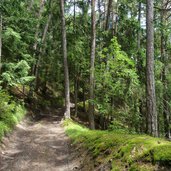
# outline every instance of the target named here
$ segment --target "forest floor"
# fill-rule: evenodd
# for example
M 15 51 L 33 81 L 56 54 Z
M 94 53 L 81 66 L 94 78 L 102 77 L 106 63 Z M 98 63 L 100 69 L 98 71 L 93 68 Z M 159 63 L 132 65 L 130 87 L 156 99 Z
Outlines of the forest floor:
M 7 137 L 4 138 L 2 142 L 3 142 L 0 148 L 0 171 L 70 171 L 74 170 L 79 167 L 80 159 L 75 159 L 74 154 L 70 150 L 70 142 L 69 138 L 65 134 L 64 129 L 61 125 L 61 121 L 62 117 L 59 115 L 57 110 L 56 113 L 52 115 L 48 114 L 49 115 L 44 115 L 38 119 L 33 120 L 27 118 L 17 125 L 15 130 Z

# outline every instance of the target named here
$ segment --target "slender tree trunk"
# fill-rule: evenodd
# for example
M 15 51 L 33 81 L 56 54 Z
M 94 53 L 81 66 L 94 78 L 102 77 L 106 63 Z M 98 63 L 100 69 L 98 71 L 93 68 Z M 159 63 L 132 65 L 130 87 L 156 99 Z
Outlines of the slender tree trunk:
M 47 83 L 48 79 L 47 81 L 48 77 L 48 75 L 49 69 L 48 64 L 45 68 L 44 80 L 45 78 L 42 90 L 42 94 L 43 92 L 46 96 L 47 88 Z
M 141 2 L 139 2 L 138 9 L 138 23 L 139 27 L 137 37 L 137 41 L 138 51 L 140 51 L 141 47 L 141 29 L 140 31 L 141 25 Z
M 2 62 L 2 15 L 0 15 L 0 73 L 1 75 Z
M 95 20 L 96 22 L 95 6 L 95 0 L 92 0 L 91 3 L 91 16 L 92 26 L 91 45 L 91 57 L 90 64 L 91 62 L 90 67 L 90 94 L 89 111 L 89 121 L 90 127 L 91 129 L 95 129 L 94 116 L 94 106 L 93 102 L 94 98 L 94 74 L 95 66 L 94 68 L 95 62 L 95 55 L 96 39 L 96 24 Z
M 70 95 L 69 80 L 68 62 L 67 59 L 67 47 L 66 32 L 65 18 L 64 9 L 64 0 L 60 0 L 61 15 L 62 31 L 62 40 L 63 54 L 64 64 L 64 68 L 65 84 L 65 118 L 70 118 Z
M 74 93 L 75 107 L 75 116 L 77 116 L 78 112 L 78 71 L 77 73 L 78 69 L 77 65 L 75 65 L 75 74 L 74 89 Z M 73 27 L 74 31 L 74 54 L 75 52 L 75 47 L 76 49 L 75 44 L 76 39 L 75 41 L 76 31 L 76 1 L 74 0 L 74 24 L 73 22 L 74 26 L 74 29 Z
M 83 111 L 86 112 L 87 112 L 86 109 L 86 102 L 85 91 L 85 87 L 83 85 Z
M 102 14 L 101 9 L 101 0 L 98 0 L 98 11 L 99 19 L 98 17 L 99 21 L 99 25 L 100 29 L 102 28 L 101 19 L 101 12 Z
M 74 1 L 74 31 L 75 33 L 75 29 L 76 19 L 76 4 L 75 0 Z
M 40 3 L 39 11 L 37 16 L 38 20 L 36 27 L 36 31 L 34 37 L 34 41 L 35 41 L 33 46 L 34 54 L 33 52 L 33 57 L 37 58 L 36 57 L 36 53 L 37 49 L 38 41 L 37 41 L 39 33 L 40 21 L 42 14 L 45 2 L 45 0 L 41 0 Z M 33 95 L 33 94 L 35 87 L 35 82 L 32 82 L 30 86 L 29 97 L 32 97 Z M 36 66 L 36 62 L 34 65 L 33 63 L 32 70 L 32 72 L 31 70 L 33 76 L 35 76 Z
M 75 81 L 74 89 L 75 97 L 75 116 L 77 116 L 78 112 L 78 103 L 77 105 L 78 101 L 78 79 L 76 74 Z
M 116 35 L 115 34 L 115 20 L 114 15 L 115 13 L 113 7 L 112 9 L 112 36 Z
M 118 3 L 117 1 L 116 8 L 116 15 L 115 22 L 114 35 L 117 36 L 118 26 Z
M 153 8 L 154 4 L 153 0 L 147 0 L 147 20 L 146 18 L 147 26 L 147 40 L 146 61 L 146 88 L 147 106 L 148 125 L 148 133 L 156 137 L 157 135 L 158 137 L 158 124 L 157 117 L 156 102 L 155 87 L 154 68 L 154 29 L 153 22 L 154 10 Z
M 37 46 L 38 42 L 37 42 L 39 31 L 40 21 L 38 21 L 37 25 L 36 26 L 35 40 L 35 42 L 33 46 L 33 48 L 36 52 L 37 49 Z M 45 2 L 45 0 L 41 0 L 40 5 L 40 7 L 39 11 L 38 16 L 37 15 L 38 20 L 40 20 L 40 19 L 42 15 L 43 10 Z
M 139 78 L 140 82 L 144 82 L 144 76 L 143 61 L 141 53 L 141 19 L 142 3 L 140 2 L 138 2 L 138 23 L 139 27 L 137 33 L 137 71 L 139 75 Z M 138 125 L 140 126 L 140 132 L 147 132 L 147 130 L 145 130 L 145 127 L 147 127 L 147 122 L 145 122 L 147 118 L 145 114 L 144 114 L 142 109 L 143 107 L 143 99 L 140 99 L 139 102 L 139 110 L 141 115 L 140 115 L 142 119 L 143 124 Z
M 137 50 L 138 48 L 137 55 L 137 68 L 139 75 L 141 82 L 142 80 L 143 75 L 142 77 L 143 73 L 144 75 L 143 71 L 142 63 L 143 63 L 142 59 L 141 50 L 141 2 L 139 2 L 138 7 L 138 22 L 139 26 L 137 34 Z
M 39 54 L 35 67 L 35 90 L 39 89 L 38 88 L 38 80 L 39 68 L 42 54 L 43 48 L 43 47 L 41 47 L 40 50 Z M 52 16 L 52 14 L 49 14 L 46 25 L 44 29 L 44 30 L 41 43 L 42 43 L 42 46 L 43 46 L 46 38 L 49 26 Z
M 34 37 L 35 41 L 33 47 L 34 52 L 33 56 L 37 55 L 36 54 L 37 49 L 38 41 L 37 41 L 39 33 L 40 21 L 42 14 L 45 2 L 45 0 L 41 0 L 40 2 L 40 6 L 37 18 L 38 18 L 38 23 L 37 21 L 35 36 Z M 36 64 L 35 64 L 32 69 L 32 74 L 35 75 L 36 68 Z
M 110 12 L 111 14 L 112 4 L 113 0 L 108 0 L 107 14 L 106 19 L 106 23 L 105 30 L 108 30 L 109 28 Z
M 103 3 L 104 7 L 104 14 L 105 22 L 104 20 L 103 25 L 104 31 L 106 29 L 106 25 L 107 13 L 107 2 L 106 1 L 108 0 L 103 0 L 104 5 Z
M 162 74 L 162 80 L 164 89 L 163 94 L 163 109 L 164 125 L 165 137 L 168 138 L 170 138 L 171 134 L 170 136 L 169 119 L 170 121 L 169 112 L 168 99 L 167 92 L 167 88 L 166 71 L 166 67 L 167 63 L 166 58 L 166 43 L 164 42 L 167 42 L 167 37 L 164 36 L 164 29 L 166 25 L 165 16 L 166 18 L 166 10 L 164 10 L 165 7 L 165 0 L 162 0 L 162 8 L 163 10 L 161 10 L 161 60 L 163 63 L 164 64 Z

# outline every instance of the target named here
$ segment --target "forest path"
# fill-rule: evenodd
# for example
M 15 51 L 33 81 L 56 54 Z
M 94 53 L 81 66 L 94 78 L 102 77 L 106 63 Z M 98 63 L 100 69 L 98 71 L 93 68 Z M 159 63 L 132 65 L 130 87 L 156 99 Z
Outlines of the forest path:
M 32 121 L 28 118 L 20 123 L 9 137 L 10 138 L 4 138 L 3 142 L 4 142 L 5 146 L 0 148 L 0 171 L 71 171 L 78 163 L 75 161 L 71 161 L 71 157 L 69 153 L 69 138 L 65 135 L 64 130 L 61 126 L 61 117 L 57 115 L 47 116 L 42 118 L 38 121 Z

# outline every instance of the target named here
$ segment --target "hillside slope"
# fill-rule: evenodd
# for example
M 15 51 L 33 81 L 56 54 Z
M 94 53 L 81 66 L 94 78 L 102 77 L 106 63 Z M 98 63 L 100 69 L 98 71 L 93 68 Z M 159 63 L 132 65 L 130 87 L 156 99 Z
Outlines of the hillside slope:
M 132 171 L 142 171 L 165 170 L 163 171 L 171 170 L 171 142 L 158 138 L 154 138 L 146 135 L 130 134 L 126 132 L 122 131 L 97 131 L 99 130 L 94 131 L 88 129 L 72 121 L 66 121 L 64 122 L 66 132 L 73 141 L 73 144 L 78 145 L 88 151 L 89 156 L 91 156 L 94 163 L 94 170 L 103 169 L 101 170 L 123 171 L 127 170 Z

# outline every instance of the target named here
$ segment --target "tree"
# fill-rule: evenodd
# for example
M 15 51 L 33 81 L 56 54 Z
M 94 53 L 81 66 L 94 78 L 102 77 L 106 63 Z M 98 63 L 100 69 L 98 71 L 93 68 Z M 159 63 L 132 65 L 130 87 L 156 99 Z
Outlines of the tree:
M 39 29 L 40 25 L 40 20 L 42 16 L 43 9 L 45 4 L 45 0 L 41 0 L 40 2 L 40 6 L 37 18 L 38 18 L 37 25 L 36 25 L 35 40 L 33 47 L 34 53 L 33 55 L 35 56 L 36 54 L 38 43 L 38 37 L 39 39 L 38 35 L 39 37 L 40 27 Z M 33 66 L 32 71 L 33 73 L 31 74 L 35 75 L 36 71 L 36 66 L 37 60 L 36 62 Z
M 89 121 L 90 127 L 91 129 L 95 129 L 94 116 L 94 106 L 93 102 L 94 98 L 94 74 L 95 66 L 94 68 L 95 62 L 95 56 L 96 40 L 96 21 L 95 6 L 95 2 L 97 1 L 93 0 L 91 2 L 91 22 L 92 26 L 91 31 L 91 49 L 90 66 L 90 94 L 89 111 Z
M 0 13 L 0 74 L 1 72 L 2 62 L 2 58 L 1 60 L 2 56 L 2 15 Z
M 2 88 L 10 90 L 13 87 L 21 88 L 25 86 L 25 95 L 30 90 L 33 99 L 38 95 L 52 97 L 56 100 L 50 100 L 53 105 L 61 107 L 65 105 L 65 110 L 66 118 L 70 118 L 70 95 L 75 103 L 75 116 L 80 117 L 84 111 L 84 118 L 89 121 L 91 129 L 98 128 L 107 129 L 112 122 L 114 128 L 122 127 L 137 132 L 147 132 L 147 125 L 149 134 L 156 136 L 158 127 L 159 136 L 170 136 L 171 91 L 169 88 L 171 84 L 171 59 L 168 57 L 171 55 L 170 28 L 171 24 L 170 15 L 170 6 L 171 2 L 167 0 L 155 1 L 155 17 L 153 25 L 153 2 L 148 1 L 147 9 L 144 1 L 138 0 L 128 1 L 122 0 L 118 1 L 108 0 L 65 0 L 59 2 L 52 0 L 30 0 L 26 1 L 16 0 L 1 0 L 1 18 L 3 15 L 3 32 L 2 29 L 2 18 L 0 21 L 0 49 L 3 66 L 1 72 L 0 83 Z M 146 8 L 147 10 L 147 35 L 144 22 Z M 87 101 L 90 105 L 87 111 Z M 95 14 L 95 10 L 96 4 L 98 9 Z M 36 76 L 31 78 L 30 74 Z M 145 73 L 146 64 L 147 69 Z M 145 82 L 145 75 L 147 79 Z
M 69 78 L 68 64 L 67 57 L 67 48 L 66 31 L 65 20 L 64 5 L 64 1 L 62 0 L 60 0 L 61 16 L 61 21 L 62 37 L 63 56 L 64 64 L 64 68 L 65 90 L 65 118 L 70 118 L 70 95 Z
M 35 65 L 35 90 L 38 90 L 38 83 L 39 69 L 41 57 L 42 55 L 43 47 L 41 47 L 40 46 L 39 55 Z M 42 46 L 44 45 L 48 30 L 49 26 L 52 16 L 52 14 L 50 13 L 47 20 L 43 33 L 42 40 L 41 39 Z
M 110 14 L 111 14 L 112 4 L 113 0 L 108 0 L 107 14 L 106 17 L 106 23 L 105 30 L 108 30 L 109 26 Z
M 161 17 L 161 60 L 163 63 L 163 68 L 161 76 L 163 84 L 163 110 L 164 124 L 164 128 L 165 136 L 166 138 L 170 138 L 170 132 L 169 121 L 170 123 L 169 109 L 167 88 L 168 87 L 167 78 L 167 56 L 167 43 L 168 37 L 166 31 L 164 32 L 165 29 L 167 25 L 167 8 L 166 1 L 164 0 L 162 0 L 161 5 L 160 13 Z
M 153 8 L 154 4 L 153 0 L 147 0 L 147 17 L 146 15 L 147 32 L 146 57 L 146 87 L 147 113 L 147 121 L 148 133 L 154 136 L 158 136 L 158 123 L 157 118 L 156 101 L 155 88 L 154 69 L 154 26 L 153 22 L 154 16 L 154 10 Z

